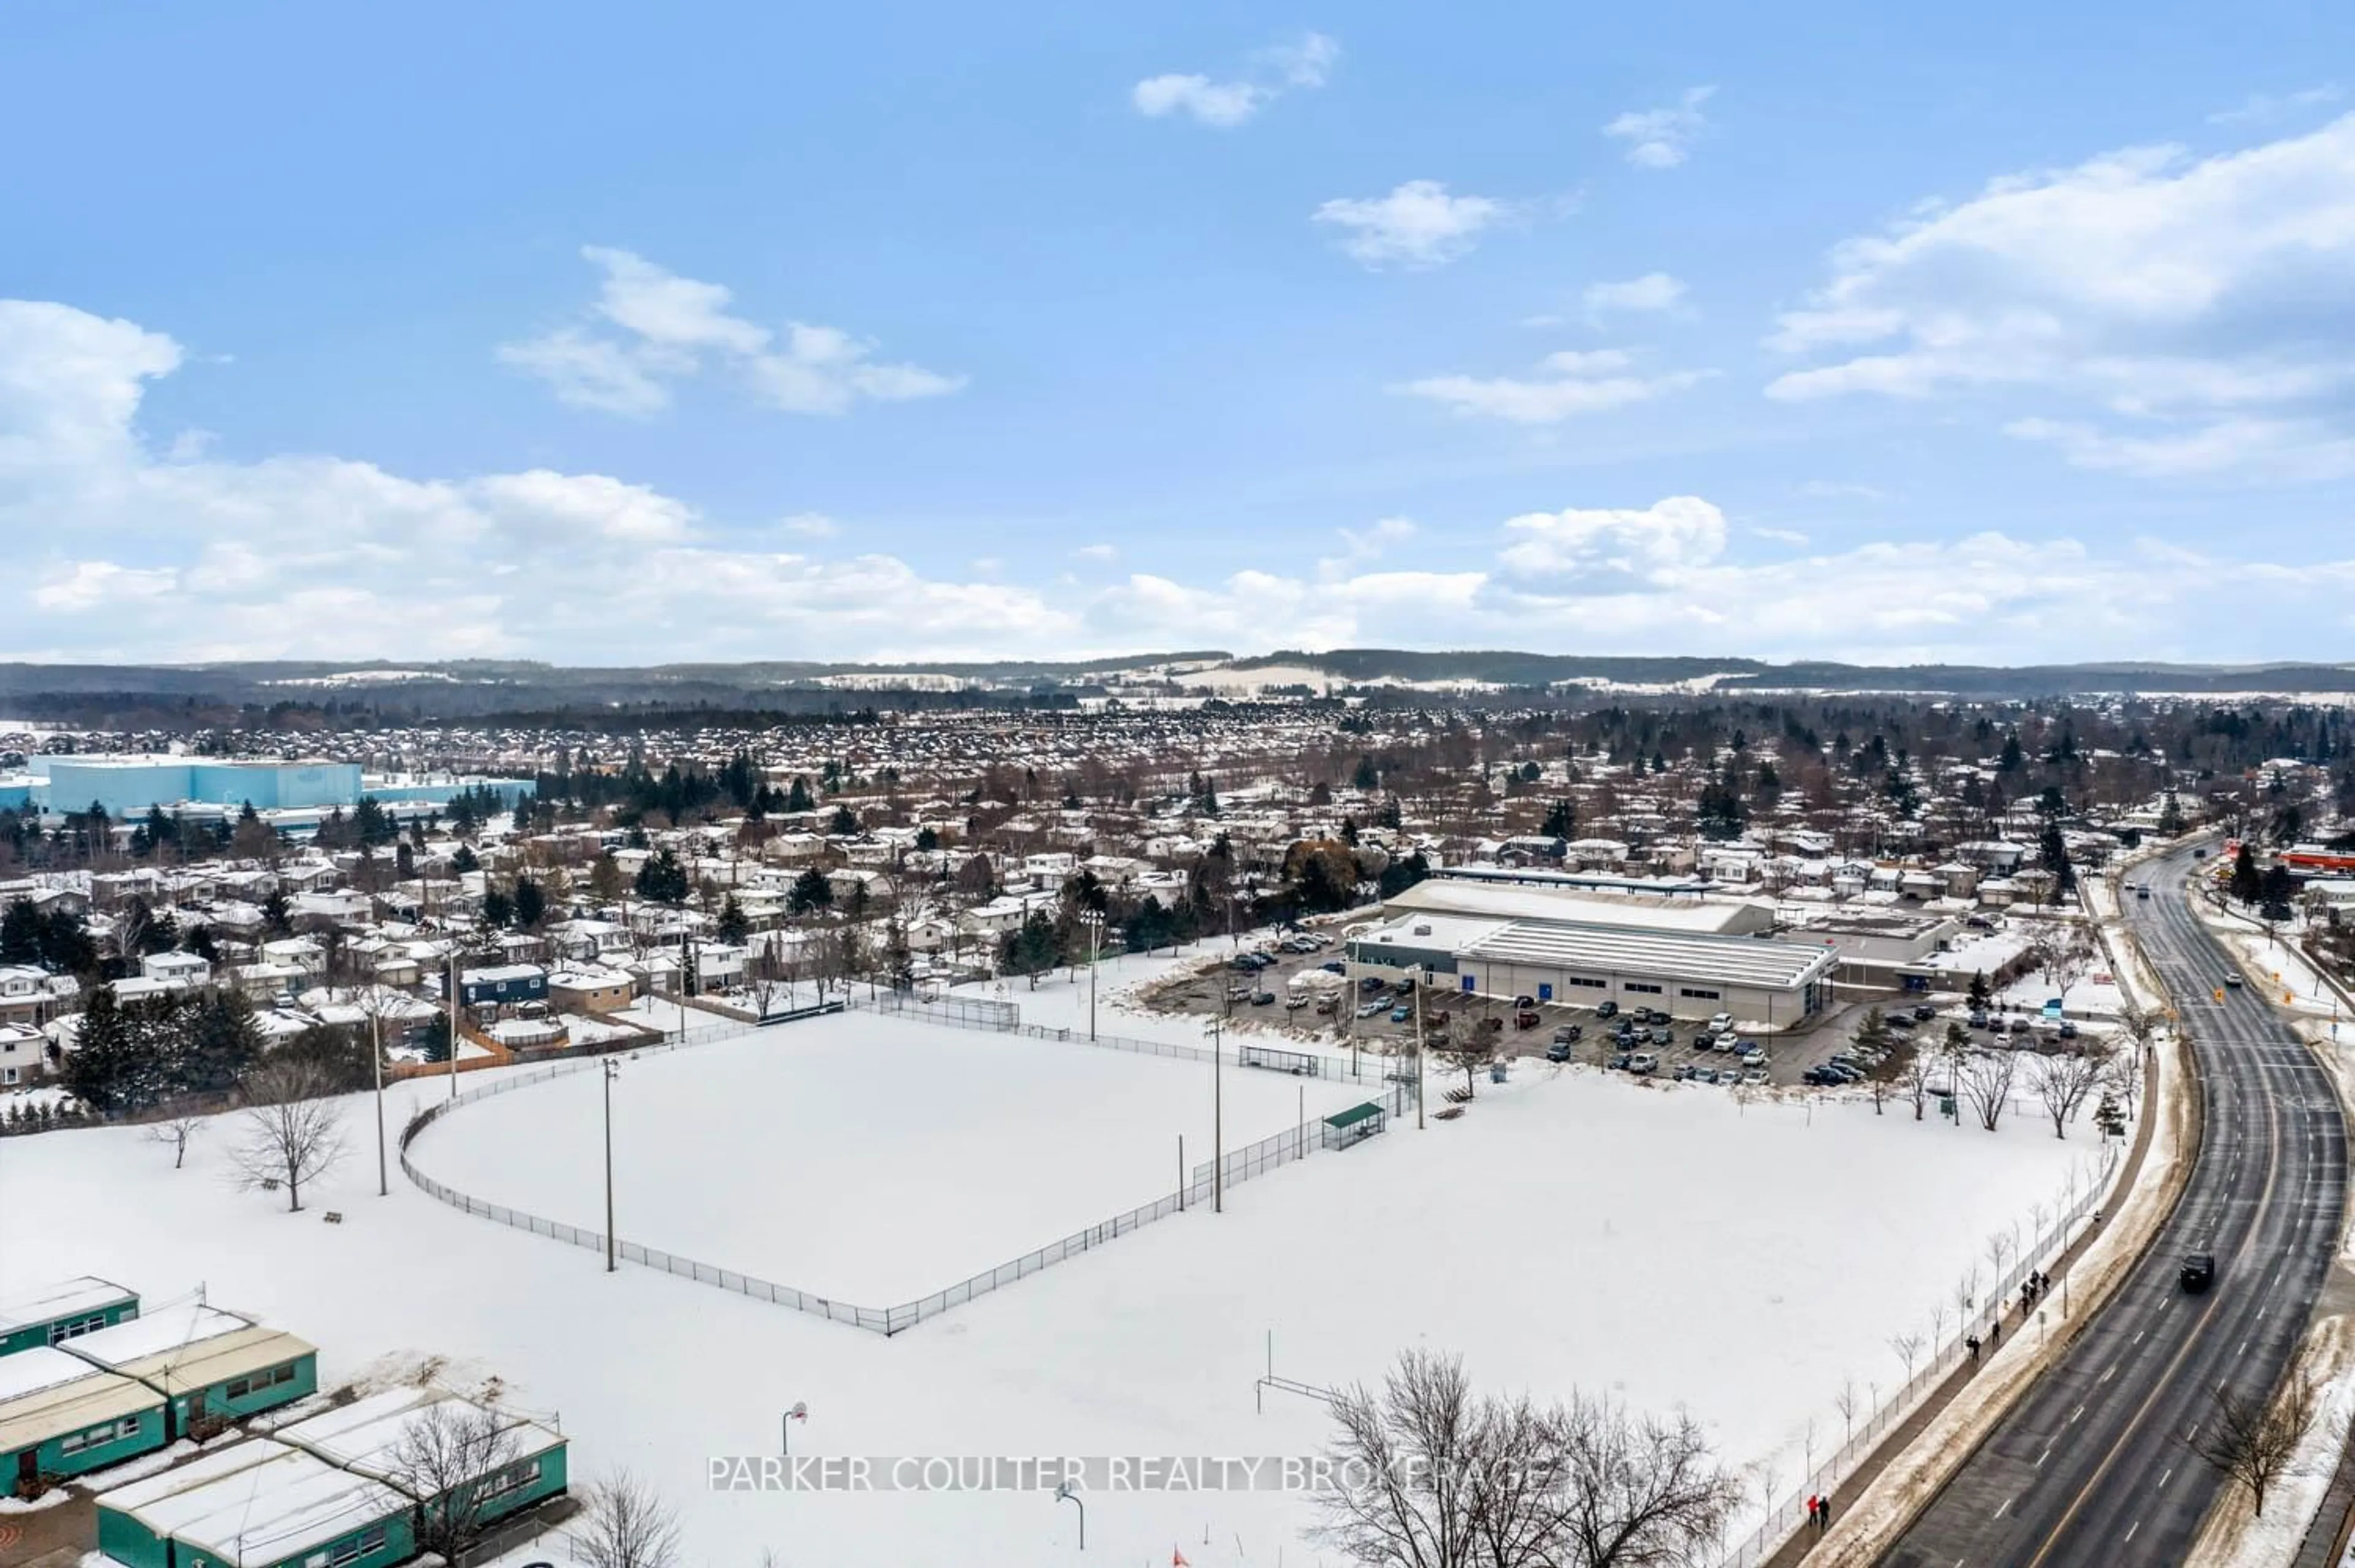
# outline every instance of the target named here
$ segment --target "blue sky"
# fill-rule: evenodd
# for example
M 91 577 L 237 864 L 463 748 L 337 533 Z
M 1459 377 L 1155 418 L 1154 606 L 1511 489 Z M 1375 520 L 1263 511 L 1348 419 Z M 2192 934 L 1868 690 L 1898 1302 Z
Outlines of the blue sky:
M 832 8 L 549 5 L 13 7 L 0 22 L 0 142 L 15 150 L 0 219 L 0 522 L 16 547 L 0 654 L 34 658 L 528 656 L 584 664 L 714 657 L 935 657 L 1366 644 L 1863 658 L 2345 657 L 2355 596 L 2355 411 L 2347 397 L 2355 209 L 2355 13 L 2265 3 L 2213 5 L 1755 7 L 1349 6 L 1327 14 L 1230 5 Z

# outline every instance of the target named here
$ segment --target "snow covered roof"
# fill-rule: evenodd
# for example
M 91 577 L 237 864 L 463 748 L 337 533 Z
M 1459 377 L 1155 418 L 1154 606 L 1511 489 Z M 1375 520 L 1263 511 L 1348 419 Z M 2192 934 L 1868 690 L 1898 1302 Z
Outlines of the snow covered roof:
M 1680 933 L 1616 930 L 1536 922 L 1512 922 L 1465 948 L 1463 956 L 1488 962 L 1528 964 L 1665 977 L 1706 977 L 1732 985 L 1794 989 L 1832 965 L 1832 950 L 1796 943 Z
M 266 1568 L 310 1549 L 406 1511 L 410 1499 L 377 1479 L 338 1468 L 315 1456 L 266 1438 L 258 1438 L 103 1496 L 102 1506 L 131 1516 L 158 1535 L 165 1535 L 231 1568 Z
M 136 1292 L 95 1276 L 83 1276 L 34 1287 L 0 1300 L 0 1339 L 24 1328 L 91 1312 L 126 1301 L 136 1302 Z
M 133 1413 L 161 1407 L 162 1397 L 130 1379 L 100 1370 L 54 1348 L 37 1347 L 0 1358 L 0 1453 L 17 1453 L 67 1434 L 95 1427 Z
M 494 1406 L 481 1405 L 444 1390 L 399 1386 L 276 1428 L 271 1435 L 345 1467 L 398 1485 L 401 1475 L 400 1456 L 406 1435 L 442 1410 L 459 1416 L 473 1411 L 488 1412 L 506 1435 L 510 1458 L 527 1458 L 561 1445 L 566 1440 L 556 1431 L 522 1415 Z
M 173 1393 L 202 1388 L 315 1353 L 315 1347 L 289 1333 L 258 1324 L 251 1318 L 199 1304 L 180 1304 L 72 1340 L 70 1353 Z

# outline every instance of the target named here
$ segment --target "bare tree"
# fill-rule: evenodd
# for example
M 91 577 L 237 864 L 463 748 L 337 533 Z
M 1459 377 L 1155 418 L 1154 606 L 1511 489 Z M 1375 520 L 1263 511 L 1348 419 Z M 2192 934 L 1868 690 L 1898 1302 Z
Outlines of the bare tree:
M 1996 1131 L 2008 1105 L 2016 1069 L 2017 1053 L 2008 1050 L 1970 1051 L 1955 1060 L 1956 1088 L 1973 1110 L 1984 1130 Z
M 498 1494 L 499 1475 L 517 1458 L 517 1426 L 490 1408 L 454 1399 L 431 1404 L 406 1424 L 389 1456 L 394 1480 L 401 1489 L 427 1505 L 417 1511 L 418 1548 L 452 1562 L 480 1535 L 485 1509 Z
M 1845 1431 L 1844 1443 L 1853 1441 L 1853 1419 L 1860 1406 L 1860 1398 L 1852 1379 L 1844 1380 L 1833 1401 L 1836 1410 L 1843 1416 Z
M 2108 1069 L 2108 1051 L 2097 1043 L 2088 1041 L 2076 1052 L 2043 1058 L 2040 1063 L 2038 1093 L 2054 1125 L 2056 1137 L 2065 1137 L 2065 1124 L 2073 1120 L 2093 1091 L 2104 1080 Z
M 1683 1563 L 1716 1540 L 1732 1499 L 1729 1476 L 1713 1463 L 1705 1435 L 1689 1416 L 1638 1417 L 1616 1404 L 1573 1392 L 1568 1406 L 1476 1396 L 1454 1357 L 1411 1349 L 1401 1356 L 1379 1393 L 1360 1386 L 1341 1392 L 1332 1406 L 1339 1430 L 1329 1450 L 1337 1483 L 1318 1499 L 1327 1521 L 1311 1533 L 1350 1562 L 1377 1568 L 1605 1568 Z
M 1914 1366 L 1923 1347 L 1923 1337 L 1916 1330 L 1890 1337 L 1889 1345 L 1899 1356 L 1905 1369 L 1909 1382 L 1913 1373 Z
M 290 1211 L 299 1211 L 301 1188 L 330 1169 L 345 1153 L 340 1106 L 330 1096 L 334 1088 L 325 1071 L 310 1061 L 282 1061 L 269 1062 L 247 1076 L 244 1084 L 243 1136 L 229 1156 L 241 1187 L 269 1189 L 282 1184 L 287 1192 Z
M 2225 1384 L 2216 1386 L 2211 1416 L 2195 1427 L 2190 1445 L 2201 1458 L 2248 1489 L 2256 1517 L 2262 1518 L 2267 1493 L 2279 1479 L 2291 1473 L 2298 1448 L 2313 1429 L 2319 1415 L 2318 1392 L 2304 1369 L 2295 1369 L 2275 1398 L 2243 1394 Z
M 1905 1061 L 1899 1074 L 1899 1083 L 1912 1105 L 1915 1121 L 1923 1120 L 1931 1093 L 1935 1058 L 1932 1051 L 1923 1044 L 1909 1048 Z
M 678 1531 L 675 1513 L 650 1485 L 623 1469 L 583 1488 L 583 1509 L 566 1536 L 568 1544 L 586 1568 L 675 1568 L 678 1555 Z
M 188 1114 L 176 1114 L 151 1125 L 144 1135 L 148 1139 L 171 1148 L 174 1152 L 176 1170 L 183 1168 L 186 1155 L 192 1141 L 205 1128 L 207 1118 Z

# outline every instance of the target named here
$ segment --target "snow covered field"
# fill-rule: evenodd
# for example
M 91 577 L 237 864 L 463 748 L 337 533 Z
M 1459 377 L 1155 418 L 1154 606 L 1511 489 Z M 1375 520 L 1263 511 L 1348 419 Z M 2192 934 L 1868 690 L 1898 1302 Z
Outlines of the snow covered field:
M 616 1228 L 624 1239 L 864 1307 L 905 1303 L 1177 1189 L 1179 1136 L 1190 1166 L 1210 1158 L 1213 1110 L 1209 1065 L 858 1011 L 768 1028 L 738 1039 L 625 1061 L 614 1088 Z M 425 1133 L 411 1150 L 420 1170 L 476 1197 L 594 1231 L 603 1229 L 602 1082 L 585 1071 L 466 1105 Z M 1223 1076 L 1225 1140 L 1232 1149 L 1295 1127 L 1302 1100 L 1314 1116 L 1362 1102 L 1380 1088 L 1230 1067 Z
M 1074 1511 L 1043 1493 L 772 1496 L 705 1490 L 709 1456 L 776 1452 L 780 1411 L 806 1401 L 794 1451 L 842 1456 L 1306 1455 L 1326 1440 L 1321 1405 L 1279 1394 L 1256 1416 L 1252 1391 L 1273 1332 L 1276 1371 L 1319 1385 L 1375 1377 L 1403 1345 L 1457 1349 L 1487 1386 L 1614 1391 L 1641 1409 L 1685 1403 L 1707 1423 L 1728 1463 L 1769 1466 L 1785 1485 L 1838 1441 L 1841 1383 L 1890 1390 L 1904 1376 L 1891 1337 L 1927 1330 L 1993 1232 L 2029 1221 L 2094 1146 L 2085 1128 L 2062 1142 L 2030 1114 L 1991 1135 L 1857 1104 L 1741 1103 L 1721 1093 L 1524 1067 L 1454 1124 L 1399 1127 L 1357 1149 L 1312 1158 L 1233 1189 L 1227 1213 L 1177 1216 L 889 1339 L 638 1268 L 606 1276 L 596 1255 L 463 1215 L 393 1179 L 379 1200 L 366 1098 L 351 1102 L 352 1157 L 291 1216 L 269 1196 L 235 1191 L 223 1174 L 231 1123 L 217 1123 L 176 1172 L 168 1151 L 123 1128 L 0 1142 L 0 1250 L 12 1278 L 99 1273 L 166 1297 L 203 1280 L 213 1303 L 260 1313 L 320 1344 L 323 1381 L 393 1353 L 442 1355 L 505 1376 L 529 1408 L 559 1413 L 584 1477 L 625 1466 L 660 1485 L 682 1512 L 689 1562 L 751 1568 L 763 1550 L 831 1568 L 1030 1568 L 1074 1551 Z M 1089 1560 L 1167 1563 L 1175 1546 L 1198 1568 L 1318 1560 L 1299 1533 L 1314 1516 L 1298 1498 L 1273 1493 L 1100 1493 L 1088 1506 Z M 911 1170 L 893 1179 L 902 1194 L 984 1179 L 964 1145 L 923 1148 L 858 1104 L 830 1135 L 848 1157 L 865 1127 Z M 810 1168 L 784 1189 L 879 1227 L 907 1224 L 845 1172 Z M 690 1177 L 748 1157 L 693 1115 L 647 1153 Z M 661 1075 L 709 1073 L 722 1104 L 730 1047 L 704 1047 L 664 1060 Z M 1124 1082 L 1156 1063 L 1035 1040 L 1026 1048 L 1106 1058 Z M 1072 1181 L 1082 1223 L 1126 1196 Z M 391 1122 L 446 1090 L 430 1083 L 400 1085 Z M 549 1151 L 493 1138 L 518 1174 Z M 420 1153 L 457 1134 L 487 1101 L 427 1133 Z M 1170 1133 L 1156 1123 L 1140 1168 L 1157 1175 Z M 960 1031 L 941 1036 L 951 1055 L 992 1038 Z M 911 1098 L 921 1074 L 903 1065 L 890 1087 Z M 1294 1084 L 1270 1076 L 1281 1122 Z M 652 1057 L 626 1069 L 644 1084 L 657 1080 Z

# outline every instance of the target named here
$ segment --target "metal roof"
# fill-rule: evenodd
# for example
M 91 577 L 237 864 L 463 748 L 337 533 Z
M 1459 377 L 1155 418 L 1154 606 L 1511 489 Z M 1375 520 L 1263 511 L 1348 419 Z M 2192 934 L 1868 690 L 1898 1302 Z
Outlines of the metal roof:
M 159 1408 L 161 1397 L 130 1379 L 98 1370 L 57 1349 L 41 1347 L 0 1359 L 0 1453 L 16 1453 L 68 1434 L 91 1429 L 128 1415 Z
M 1596 975 L 1638 976 L 1649 979 L 1705 979 L 1732 985 L 1795 990 L 1832 966 L 1836 955 L 1826 947 L 1758 938 L 1625 930 L 1535 921 L 1513 921 L 1465 947 L 1460 956 L 1487 962 L 1543 965 Z
M 125 1302 L 137 1303 L 136 1292 L 95 1276 L 83 1276 L 37 1287 L 0 1301 L 0 1337 L 12 1334 L 21 1329 L 96 1311 Z

